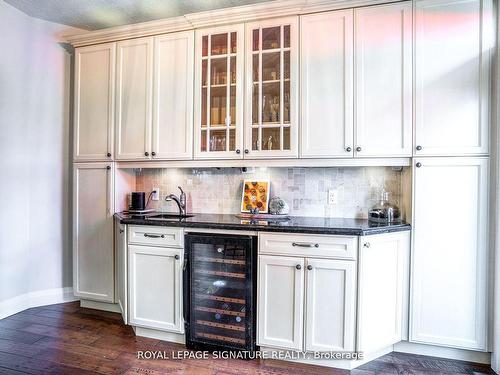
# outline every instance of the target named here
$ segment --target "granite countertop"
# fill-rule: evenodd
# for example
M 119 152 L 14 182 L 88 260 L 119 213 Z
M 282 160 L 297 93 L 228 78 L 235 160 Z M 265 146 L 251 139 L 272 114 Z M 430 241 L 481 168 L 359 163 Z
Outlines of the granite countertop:
M 177 227 L 196 228 L 257 231 L 322 234 L 341 235 L 352 235 L 361 236 L 410 230 L 411 226 L 404 222 L 396 224 L 379 224 L 370 222 L 366 219 L 354 219 L 332 218 L 290 216 L 290 220 L 280 220 L 260 219 L 256 220 L 242 219 L 233 214 L 196 214 L 192 217 L 180 219 L 171 219 L 167 221 L 158 221 L 150 220 L 140 217 L 131 216 L 126 213 L 116 213 L 115 216 L 122 224 L 144 225 Z

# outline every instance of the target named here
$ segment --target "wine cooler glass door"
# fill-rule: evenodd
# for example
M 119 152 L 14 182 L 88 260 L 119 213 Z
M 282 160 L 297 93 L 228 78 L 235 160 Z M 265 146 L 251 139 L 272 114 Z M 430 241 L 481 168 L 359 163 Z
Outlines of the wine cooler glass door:
M 219 236 L 197 236 L 186 236 L 187 240 L 186 244 L 189 254 L 189 297 L 190 301 L 189 322 L 189 339 L 199 343 L 241 349 L 245 349 L 253 343 L 251 335 L 253 322 L 252 304 L 253 292 L 252 287 L 253 283 L 251 257 L 251 237 Z

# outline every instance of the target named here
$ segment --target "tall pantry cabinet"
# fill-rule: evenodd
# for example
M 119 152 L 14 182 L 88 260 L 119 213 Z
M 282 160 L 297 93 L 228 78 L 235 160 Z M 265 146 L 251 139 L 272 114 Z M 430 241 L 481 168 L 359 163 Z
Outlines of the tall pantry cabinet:
M 413 243 L 409 339 L 413 342 L 482 351 L 488 351 L 489 242 L 488 225 L 489 193 L 489 158 L 490 98 L 490 66 L 494 43 L 493 29 L 494 21 L 492 0 L 416 0 L 415 5 L 415 117 L 413 175 Z

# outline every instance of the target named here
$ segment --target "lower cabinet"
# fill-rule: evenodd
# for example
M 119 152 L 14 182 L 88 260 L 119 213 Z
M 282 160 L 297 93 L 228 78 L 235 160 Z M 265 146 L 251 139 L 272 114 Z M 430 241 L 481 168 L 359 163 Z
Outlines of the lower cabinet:
M 436 157 L 414 159 L 414 219 L 413 223 L 414 235 L 412 259 L 412 293 L 410 315 L 410 341 L 421 343 L 484 351 L 488 350 L 488 330 L 489 261 L 488 210 L 489 171 L 488 158 L 474 157 Z
M 127 285 L 128 265 L 127 236 L 126 227 L 127 226 L 116 221 L 115 224 L 115 258 L 116 280 L 116 302 L 120 309 L 124 324 L 128 324 L 128 297 L 127 293 L 128 289 Z
M 162 330 L 179 333 L 183 333 L 182 304 L 182 265 L 183 251 L 179 248 L 170 248 L 136 245 L 129 245 L 129 324 L 142 327 Z
M 78 163 L 74 165 L 73 182 L 73 283 L 74 295 L 81 298 L 95 301 L 113 303 L 115 299 L 115 294 L 113 236 L 113 172 L 112 163 Z
M 345 260 L 333 260 L 293 257 L 260 255 L 259 260 L 258 332 L 258 345 L 287 349 L 314 351 L 349 351 L 354 350 L 356 269 L 355 261 Z

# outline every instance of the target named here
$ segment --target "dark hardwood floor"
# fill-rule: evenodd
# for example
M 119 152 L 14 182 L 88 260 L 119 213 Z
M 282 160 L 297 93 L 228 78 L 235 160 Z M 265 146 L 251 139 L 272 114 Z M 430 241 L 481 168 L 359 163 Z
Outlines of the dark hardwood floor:
M 77 302 L 69 303 L 30 309 L 7 318 L 0 321 L 0 374 L 137 374 L 183 374 L 204 375 L 215 374 L 224 375 L 247 374 L 288 375 L 311 374 L 350 374 L 363 375 L 386 374 L 422 375 L 475 374 L 495 374 L 489 367 L 484 365 L 422 356 L 394 353 L 387 355 L 351 371 L 339 370 L 272 360 L 251 361 L 235 360 L 145 360 L 137 358 L 137 350 L 157 350 L 162 351 L 181 350 L 184 346 L 152 339 L 136 337 L 131 327 L 122 325 L 121 315 L 81 308 Z

